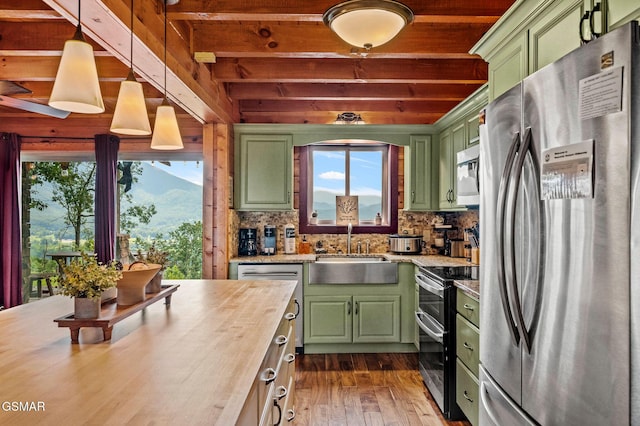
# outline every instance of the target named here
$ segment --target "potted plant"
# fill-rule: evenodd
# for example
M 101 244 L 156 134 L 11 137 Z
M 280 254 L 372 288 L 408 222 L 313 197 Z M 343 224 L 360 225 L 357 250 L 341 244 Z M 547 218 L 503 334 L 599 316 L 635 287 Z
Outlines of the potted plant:
M 107 265 L 98 262 L 95 256 L 89 255 L 83 252 L 79 258 L 73 260 L 67 265 L 61 263 L 62 273 L 59 281 L 60 289 L 60 293 L 74 298 L 74 305 L 75 309 L 74 314 L 75 318 L 98 318 L 100 311 L 100 301 L 102 293 L 106 290 L 116 286 L 117 282 L 122 276 L 116 262 L 112 262 Z
M 161 265 L 160 271 L 150 281 L 146 288 L 146 293 L 156 293 L 162 290 L 161 283 L 163 276 L 163 272 L 166 268 L 169 262 L 168 257 L 168 252 L 157 249 L 154 241 L 144 255 L 139 248 L 135 256 L 136 260 L 151 264 L 157 264 Z

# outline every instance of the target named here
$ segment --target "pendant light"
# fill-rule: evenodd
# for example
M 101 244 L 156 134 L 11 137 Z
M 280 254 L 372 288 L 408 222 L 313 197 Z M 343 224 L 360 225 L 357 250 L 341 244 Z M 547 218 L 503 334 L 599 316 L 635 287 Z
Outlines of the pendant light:
M 395 37 L 404 27 L 412 22 L 414 18 L 413 10 L 403 4 L 393 0 L 350 0 L 336 5 L 327 10 L 323 16 L 323 22 L 345 41 L 354 46 L 368 50 L 386 43 Z
M 51 95 L 48 104 L 52 107 L 71 112 L 94 114 L 103 112 L 105 109 L 101 93 L 93 50 L 91 45 L 85 41 L 81 27 L 80 0 L 78 0 L 78 22 L 75 33 L 72 39 L 66 41 Z
M 133 42 L 134 32 L 133 28 L 134 20 L 134 2 L 131 0 L 131 16 L 130 29 L 131 33 L 130 46 L 130 69 L 126 80 L 122 81 L 120 87 L 110 131 L 115 133 L 131 135 L 147 135 L 151 134 L 151 129 L 146 107 L 142 85 L 135 78 L 133 67 Z
M 167 71 L 167 12 L 166 8 L 167 4 L 167 0 L 164 3 L 164 98 L 162 104 L 157 108 L 156 113 L 153 134 L 151 144 L 151 149 L 164 150 L 175 150 L 183 148 L 182 139 L 178 125 L 174 107 L 169 104 L 167 97 L 166 79 Z

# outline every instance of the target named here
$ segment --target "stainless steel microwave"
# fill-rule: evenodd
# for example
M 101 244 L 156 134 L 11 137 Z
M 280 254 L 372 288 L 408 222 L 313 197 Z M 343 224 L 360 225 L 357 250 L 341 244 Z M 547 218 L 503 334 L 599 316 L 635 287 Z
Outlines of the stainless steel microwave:
M 456 170 L 457 190 L 457 204 L 462 205 L 478 205 L 480 196 L 479 167 L 479 145 L 476 145 L 457 153 L 457 166 Z

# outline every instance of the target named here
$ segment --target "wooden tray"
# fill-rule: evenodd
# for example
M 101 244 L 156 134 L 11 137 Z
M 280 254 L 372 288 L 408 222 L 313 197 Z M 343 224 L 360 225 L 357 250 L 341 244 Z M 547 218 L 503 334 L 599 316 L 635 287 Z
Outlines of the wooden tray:
M 171 298 L 172 294 L 178 289 L 179 284 L 173 285 L 163 285 L 161 292 L 145 294 L 145 300 L 136 304 L 128 306 L 118 306 L 116 298 L 110 299 L 102 303 L 99 317 L 95 319 L 76 319 L 73 313 L 53 320 L 58 323 L 58 327 L 69 327 L 70 331 L 72 343 L 78 343 L 79 332 L 81 327 L 95 327 L 102 328 L 104 340 L 109 341 L 112 335 L 113 325 L 154 303 L 164 298 L 166 307 L 170 308 Z

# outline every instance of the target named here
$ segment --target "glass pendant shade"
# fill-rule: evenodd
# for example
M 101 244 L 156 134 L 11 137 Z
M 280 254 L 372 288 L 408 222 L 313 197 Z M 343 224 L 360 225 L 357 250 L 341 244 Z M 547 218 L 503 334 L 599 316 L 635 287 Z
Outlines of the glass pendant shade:
M 102 113 L 105 109 L 100 89 L 96 65 L 92 47 L 89 43 L 75 38 L 65 42 L 62 57 L 58 69 L 52 92 L 48 104 L 52 107 L 71 112 L 91 114 Z M 76 35 L 80 32 L 78 27 Z
M 182 139 L 178 125 L 174 107 L 166 103 L 164 103 L 157 108 L 151 144 L 151 149 L 164 150 L 173 150 L 182 149 L 183 147 Z
M 385 44 L 395 37 L 406 25 L 413 21 L 413 12 L 403 4 L 388 0 L 352 0 L 337 5 L 327 10 L 323 16 L 324 23 L 328 26 L 341 38 L 346 42 L 354 46 L 367 49 Z
M 110 130 L 115 133 L 130 135 L 147 135 L 151 134 L 151 128 L 146 108 L 142 84 L 136 81 L 132 69 L 127 79 L 121 82 L 119 93 Z

